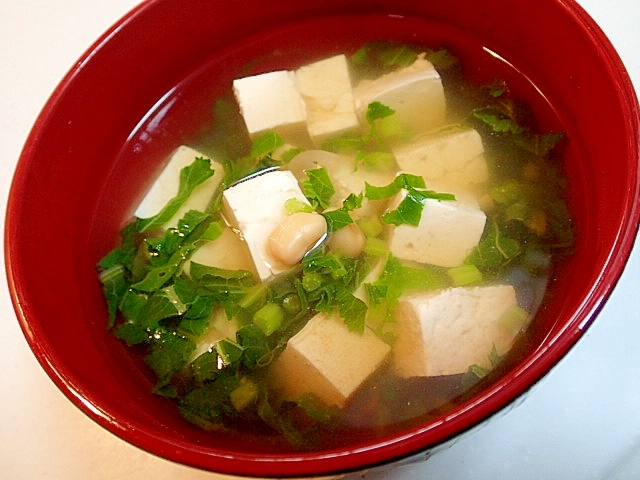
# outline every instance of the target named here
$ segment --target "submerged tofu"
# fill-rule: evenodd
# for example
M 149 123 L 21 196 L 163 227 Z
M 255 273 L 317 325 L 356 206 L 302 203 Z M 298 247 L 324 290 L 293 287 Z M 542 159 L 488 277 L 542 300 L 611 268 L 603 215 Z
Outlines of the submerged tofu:
M 191 257 L 187 265 L 192 261 L 203 265 L 230 270 L 246 270 L 257 273 L 246 243 L 230 228 L 225 228 L 221 236 L 212 241 L 207 241 L 198 248 Z
M 426 131 L 439 126 L 445 121 L 446 107 L 444 92 L 440 76 L 431 63 L 421 54 L 413 64 L 408 67 L 391 72 L 373 80 L 363 80 L 354 88 L 353 93 L 357 112 L 362 122 L 364 121 L 368 105 L 374 101 L 378 101 L 394 109 L 396 118 L 406 127 L 410 129 L 415 133 Z
M 315 145 L 320 146 L 326 138 L 360 128 L 355 109 L 346 55 L 337 55 L 299 68 L 296 72 L 296 80 L 299 91 L 306 105 L 308 132 Z
M 200 356 L 212 350 L 219 341 L 226 339 L 236 340 L 236 334 L 239 328 L 237 318 L 229 319 L 226 314 L 224 308 L 219 308 L 214 310 L 209 320 L 209 327 L 206 332 L 194 339 L 195 347 L 188 360 L 188 364 Z
M 249 178 L 227 189 L 223 194 L 225 216 L 239 231 L 246 243 L 259 276 L 263 281 L 290 268 L 278 264 L 269 252 L 268 245 L 268 240 L 275 227 L 286 217 L 285 202 L 289 199 L 294 198 L 304 203 L 309 204 L 292 172 L 288 171 L 275 170 Z
M 405 224 L 392 227 L 389 234 L 389 248 L 391 253 L 398 258 L 444 267 L 453 267 L 462 265 L 465 259 L 478 244 L 482 235 L 486 221 L 486 214 L 475 205 L 469 202 L 451 201 L 441 201 L 433 199 L 426 199 L 419 224 L 415 226 Z M 399 193 L 392 205 L 397 205 L 407 195 L 404 191 Z
M 285 399 L 294 399 L 304 394 L 312 393 L 329 405 L 335 405 L 341 408 L 356 390 L 382 365 L 390 351 L 390 347 L 376 336 L 371 330 L 366 329 L 363 335 L 349 331 L 342 319 L 331 317 L 323 313 L 319 313 L 311 319 L 303 329 L 290 339 L 284 351 L 270 366 L 270 372 L 274 388 L 280 389 Z
M 484 183 L 488 180 L 488 172 L 482 140 L 478 132 L 474 129 L 451 128 L 435 134 L 429 134 L 423 135 L 407 143 L 395 145 L 392 149 L 397 162 L 402 171 L 421 176 L 428 181 L 436 181 L 443 184 L 463 185 Z
M 437 293 L 427 293 L 407 296 L 401 299 L 397 309 L 398 335 L 394 348 L 393 359 L 395 368 L 402 377 L 447 375 L 465 373 L 471 365 L 478 365 L 485 368 L 491 368 L 490 357 L 494 348 L 499 356 L 509 351 L 516 333 L 500 324 L 501 315 L 517 304 L 515 290 L 511 285 L 495 285 L 495 286 L 451 288 Z
M 182 145 L 173 152 L 163 170 L 137 208 L 134 215 L 140 218 L 149 218 L 160 212 L 167 202 L 177 195 L 179 188 L 180 171 L 194 162 L 197 157 L 209 158 L 192 148 Z M 195 210 L 204 211 L 224 176 L 224 170 L 222 164 L 210 159 L 215 173 L 196 188 L 187 201 L 164 226 L 175 226 L 182 216 L 189 210 Z
M 304 142 L 309 137 L 306 128 L 307 114 L 305 104 L 296 86 L 294 71 L 274 71 L 233 80 L 233 90 L 250 137 L 254 138 L 267 131 L 275 131 L 288 141 L 295 143 Z

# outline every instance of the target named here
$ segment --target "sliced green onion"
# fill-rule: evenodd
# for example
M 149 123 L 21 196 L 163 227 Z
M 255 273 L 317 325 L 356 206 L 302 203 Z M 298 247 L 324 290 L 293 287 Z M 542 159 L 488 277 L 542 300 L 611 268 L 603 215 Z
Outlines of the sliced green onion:
M 498 324 L 513 336 L 519 333 L 527 324 L 529 320 L 529 313 L 517 305 L 512 305 L 502 314 L 498 320 Z
M 364 251 L 367 255 L 377 257 L 386 256 L 389 251 L 387 243 L 383 239 L 368 237 L 365 242 Z
M 482 280 L 482 273 L 474 264 L 469 264 L 448 269 L 447 273 L 451 280 L 453 285 L 457 287 L 480 283 Z
M 230 392 L 229 396 L 232 404 L 236 411 L 242 411 L 258 397 L 259 389 L 255 383 L 244 376 L 239 382 L 237 387 Z
M 282 308 L 277 304 L 269 302 L 271 303 L 267 303 L 256 312 L 253 317 L 253 323 L 261 329 L 266 336 L 269 336 L 279 329 L 282 324 L 284 315 Z

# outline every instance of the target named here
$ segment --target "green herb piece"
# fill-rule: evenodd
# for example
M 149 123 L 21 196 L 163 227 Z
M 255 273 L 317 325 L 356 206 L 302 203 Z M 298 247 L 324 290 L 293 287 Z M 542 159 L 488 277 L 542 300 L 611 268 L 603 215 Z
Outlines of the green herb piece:
M 329 207 L 331 199 L 335 192 L 335 189 L 325 168 L 320 168 L 316 169 L 308 170 L 306 172 L 308 179 L 301 182 L 303 192 L 312 205 L 316 208 L 325 209 Z
M 389 184 L 385 186 L 373 186 L 367 183 L 365 185 L 365 197 L 371 200 L 377 200 L 390 198 L 396 195 L 402 190 L 406 190 L 406 195 L 395 209 L 387 212 L 382 216 L 382 220 L 387 224 L 400 225 L 405 224 L 416 226 L 419 224 L 424 204 L 427 199 L 444 200 L 455 200 L 455 196 L 447 193 L 440 193 L 430 190 L 425 190 L 425 183 L 423 178 L 418 176 L 407 174 L 400 174 Z
M 223 220 L 216 221 L 212 221 L 204 232 L 200 238 L 200 240 L 213 241 L 220 237 L 226 228 L 225 224 Z
M 221 340 L 217 343 L 215 348 L 219 355 L 224 365 L 227 366 L 231 365 L 239 361 L 243 354 L 244 348 L 239 344 L 230 339 L 226 338 Z
M 345 153 L 353 153 L 365 148 L 369 140 L 369 137 L 356 134 L 351 132 L 348 132 L 340 136 L 328 138 L 323 142 L 322 149 L 325 150 L 336 153 L 344 152 Z
M 195 383 L 198 385 L 202 385 L 206 382 L 215 379 L 221 372 L 224 367 L 215 348 L 213 348 L 198 356 L 191 364 L 191 369 Z
M 481 379 L 485 377 L 489 372 L 490 370 L 477 364 L 470 365 L 467 373 L 471 376 L 476 378 L 477 379 Z
M 300 200 L 296 198 L 290 198 L 285 201 L 285 210 L 287 215 L 291 215 L 295 213 L 303 212 L 310 213 L 314 211 L 313 207 L 307 203 Z
M 389 107 L 378 101 L 375 101 L 367 105 L 367 110 L 365 116 L 366 120 L 370 125 L 374 125 L 375 120 L 382 119 L 390 116 L 394 114 L 396 111 Z
M 240 271 L 228 270 L 202 265 L 195 262 L 191 262 L 190 267 L 190 273 L 192 278 L 189 280 L 182 280 L 179 284 L 181 293 L 186 290 L 197 291 L 200 295 L 210 297 L 215 303 L 223 306 L 228 318 L 232 318 L 239 310 L 239 303 L 244 300 L 252 292 L 256 282 L 251 272 L 239 270 Z
M 432 63 L 437 71 L 441 74 L 459 65 L 458 59 L 446 49 L 443 48 L 438 50 L 426 50 L 426 59 Z
M 295 400 L 295 403 L 304 410 L 307 415 L 316 422 L 322 423 L 328 425 L 332 423 L 340 413 L 340 409 L 336 405 L 328 406 L 316 396 L 310 393 L 308 394 L 303 394 Z
M 386 256 L 389 252 L 389 248 L 387 243 L 385 240 L 374 237 L 367 237 L 365 243 L 364 251 L 366 255 L 374 257 L 381 257 Z
M 177 195 L 168 202 L 159 213 L 152 217 L 146 219 L 142 219 L 138 225 L 138 230 L 142 232 L 162 226 L 173 217 L 176 213 L 188 199 L 195 188 L 213 175 L 214 171 L 211 167 L 211 161 L 198 156 L 192 164 L 183 168 L 180 173 L 179 186 Z
M 414 226 L 418 226 L 421 218 L 423 207 L 427 197 L 421 195 L 415 190 L 410 190 L 395 210 L 388 211 L 382 215 L 382 220 L 386 223 L 396 225 L 396 226 L 406 224 Z
M 476 266 L 472 264 L 468 264 L 448 269 L 447 272 L 452 282 L 453 286 L 457 287 L 471 285 L 481 283 L 483 278 L 482 274 Z
M 275 150 L 284 145 L 284 141 L 276 132 L 267 132 L 256 138 L 251 147 L 249 156 L 254 159 L 262 158 L 272 154 Z
M 129 287 L 128 279 L 126 277 L 126 270 L 122 265 L 117 264 L 100 273 L 99 278 L 103 286 L 103 292 L 107 302 L 108 312 L 108 329 L 112 328 L 115 323 L 116 316 L 119 306 L 124 295 L 127 291 Z
M 363 195 L 350 194 L 343 202 L 342 208 L 323 212 L 322 214 L 325 218 L 327 222 L 327 229 L 328 233 L 334 232 L 354 222 L 350 214 L 351 211 L 361 208 L 363 199 Z
M 367 310 L 367 306 L 363 301 L 356 297 L 346 289 L 339 289 L 336 298 L 339 305 L 339 314 L 350 331 L 363 334 L 365 329 L 365 321 Z
M 491 219 L 482 237 L 480 242 L 465 261 L 468 264 L 473 264 L 480 269 L 491 273 L 494 275 L 499 272 L 523 251 L 518 241 L 503 234 L 495 219 Z
M 268 341 L 262 330 L 255 325 L 251 324 L 245 326 L 238 330 L 237 335 L 237 341 L 243 347 L 242 363 L 247 368 L 263 367 L 269 364 L 274 357 L 273 349 L 269 345 Z
M 471 115 L 475 118 L 481 121 L 490 127 L 495 133 L 509 133 L 517 135 L 521 134 L 525 132 L 525 128 L 518 124 L 513 118 L 509 116 L 503 111 L 494 107 L 483 107 L 473 110 Z
M 287 164 L 300 153 L 304 152 L 305 150 L 304 148 L 298 147 L 293 147 L 289 149 L 280 154 L 280 158 L 285 165 Z
M 325 218 L 327 222 L 327 232 L 331 233 L 341 229 L 350 224 L 354 222 L 348 210 L 341 208 L 340 209 L 332 210 L 323 212 L 322 214 Z
M 351 62 L 357 65 L 361 65 L 367 69 L 375 68 L 381 71 L 374 73 L 378 74 L 409 66 L 416 60 L 419 51 L 417 47 L 399 42 L 381 41 L 374 41 L 366 44 L 357 51 L 351 57 Z
M 365 284 L 366 291 L 370 306 L 367 316 L 367 323 L 378 327 L 376 332 L 380 336 L 385 323 L 394 321 L 393 314 L 401 295 L 412 292 L 426 291 L 438 288 L 443 288 L 449 285 L 449 281 L 445 272 L 435 267 L 406 265 L 392 255 L 388 254 L 383 270 L 377 280 L 370 284 Z
M 195 348 L 195 344 L 190 340 L 185 337 L 177 335 L 173 332 L 168 331 L 164 329 L 157 329 L 153 336 L 153 346 L 151 351 L 145 358 L 145 362 L 154 372 L 161 381 L 165 380 L 184 366 Z
M 234 418 L 237 413 L 230 401 L 230 394 L 237 387 L 239 380 L 232 372 L 225 372 L 224 370 L 217 375 L 213 381 L 207 382 L 201 387 L 193 389 L 180 399 L 180 412 L 183 417 L 192 423 L 199 426 L 205 430 L 211 431 L 224 429 L 225 423 Z
M 352 292 L 359 283 L 360 279 L 363 275 L 364 264 L 361 260 L 341 257 L 330 251 L 326 252 L 321 248 L 313 251 L 302 260 L 303 270 L 302 283 L 306 292 L 307 301 L 314 306 L 316 311 L 321 311 L 331 315 L 337 312 L 351 331 L 364 332 L 366 305 L 354 296 Z

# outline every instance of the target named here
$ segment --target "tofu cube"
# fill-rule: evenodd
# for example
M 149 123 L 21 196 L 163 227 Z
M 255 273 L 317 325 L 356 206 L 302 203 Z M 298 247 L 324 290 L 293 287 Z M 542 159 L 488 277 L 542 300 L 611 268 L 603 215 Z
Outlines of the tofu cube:
M 418 226 L 404 224 L 391 227 L 389 234 L 389 248 L 391 253 L 398 258 L 443 267 L 454 267 L 462 265 L 465 259 L 478 244 L 482 235 L 486 221 L 486 214 L 471 202 L 451 201 L 442 201 L 434 199 L 426 199 Z M 406 195 L 406 191 L 401 191 L 391 205 L 398 205 Z
M 495 285 L 491 286 L 450 288 L 436 293 L 424 293 L 406 296 L 400 299 L 396 314 L 398 325 L 398 334 L 393 353 L 394 367 L 402 377 L 450 375 L 465 373 L 471 365 L 478 365 L 488 369 L 492 367 L 490 359 L 494 346 L 498 355 L 504 355 L 510 348 L 516 335 L 513 331 L 500 324 L 502 314 L 517 304 L 515 289 L 510 285 Z
M 226 227 L 219 237 L 212 241 L 208 241 L 199 246 L 185 266 L 187 269 L 191 262 L 195 262 L 203 265 L 230 270 L 245 270 L 250 271 L 256 275 L 257 273 L 246 243 L 230 227 Z
M 355 110 L 350 76 L 345 55 L 338 55 L 299 68 L 295 73 L 298 89 L 306 105 L 307 117 L 307 126 L 310 137 L 316 146 L 321 146 L 324 140 L 332 136 L 359 129 L 359 122 Z
M 223 205 L 225 216 L 230 223 L 238 229 L 247 246 L 260 279 L 265 280 L 276 274 L 281 273 L 289 268 L 278 264 L 268 250 L 268 240 L 275 227 L 286 217 L 285 202 L 289 199 L 294 198 L 304 203 L 309 204 L 292 172 L 281 170 L 275 170 L 249 178 L 227 189 L 223 194 Z
M 233 90 L 249 134 L 253 139 L 266 131 L 275 131 L 288 141 L 292 143 L 308 143 L 308 135 L 306 127 L 307 115 L 305 104 L 297 88 L 294 72 L 282 70 L 237 79 L 233 81 Z
M 407 143 L 392 146 L 392 150 L 399 166 L 402 171 L 423 177 L 427 182 L 434 181 L 445 184 L 463 185 L 484 183 L 488 180 L 488 172 L 482 140 L 478 132 L 474 129 L 463 129 L 453 127 L 435 134 L 425 134 Z
M 214 310 L 209 319 L 209 328 L 201 335 L 194 339 L 195 348 L 189 357 L 188 362 L 191 363 L 200 356 L 212 350 L 218 342 L 224 339 L 230 339 L 235 341 L 237 332 L 240 328 L 237 319 L 233 318 L 229 320 L 223 308 L 218 308 Z
M 284 398 L 292 400 L 304 394 L 314 394 L 328 405 L 335 405 L 341 408 L 354 393 L 383 363 L 390 352 L 390 347 L 367 328 L 363 335 L 350 331 L 342 319 L 329 316 L 324 313 L 319 313 L 310 320 L 303 329 L 290 339 L 284 351 L 270 366 L 270 373 L 273 387 L 280 390 Z
M 415 133 L 426 131 L 442 125 L 445 119 L 446 107 L 444 92 L 440 76 L 431 63 L 421 54 L 412 65 L 389 73 L 373 80 L 363 80 L 353 90 L 356 111 L 362 122 L 364 122 L 368 105 L 374 101 L 378 101 L 395 110 L 395 115 L 400 123 Z
M 194 162 L 197 157 L 209 158 L 193 148 L 182 145 L 177 148 L 169 158 L 168 162 L 133 214 L 140 218 L 149 218 L 160 212 L 167 202 L 177 195 L 179 188 L 180 171 Z M 224 169 L 221 164 L 213 160 L 209 159 L 215 173 L 201 184 L 195 188 L 188 200 L 164 226 L 167 227 L 176 226 L 178 222 L 187 211 L 192 210 L 204 211 L 216 190 L 224 177 Z

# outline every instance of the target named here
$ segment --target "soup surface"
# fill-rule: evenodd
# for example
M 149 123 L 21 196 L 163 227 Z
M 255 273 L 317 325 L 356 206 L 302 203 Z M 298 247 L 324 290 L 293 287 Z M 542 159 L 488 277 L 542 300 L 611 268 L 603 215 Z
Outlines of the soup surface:
M 239 70 L 221 87 L 204 68 L 167 96 L 144 118 L 121 155 L 144 154 L 149 143 L 168 153 L 157 171 L 149 173 L 150 181 L 135 208 L 133 220 L 123 229 L 121 243 L 100 262 L 99 269 L 109 311 L 110 331 L 140 356 L 155 378 L 154 393 L 171 398 L 187 421 L 207 430 L 254 436 L 292 449 L 313 450 L 350 443 L 352 439 L 377 437 L 436 416 L 471 396 L 524 354 L 537 309 L 543 304 L 555 262 L 571 252 L 574 231 L 565 200 L 566 184 L 558 156 L 565 140 L 561 133 L 542 133 L 530 109 L 512 96 L 511 83 L 497 79 L 481 84 L 471 82 L 464 64 L 448 50 L 384 40 L 300 60 L 300 55 L 271 54 Z M 554 117 L 551 109 L 542 108 L 544 119 Z

